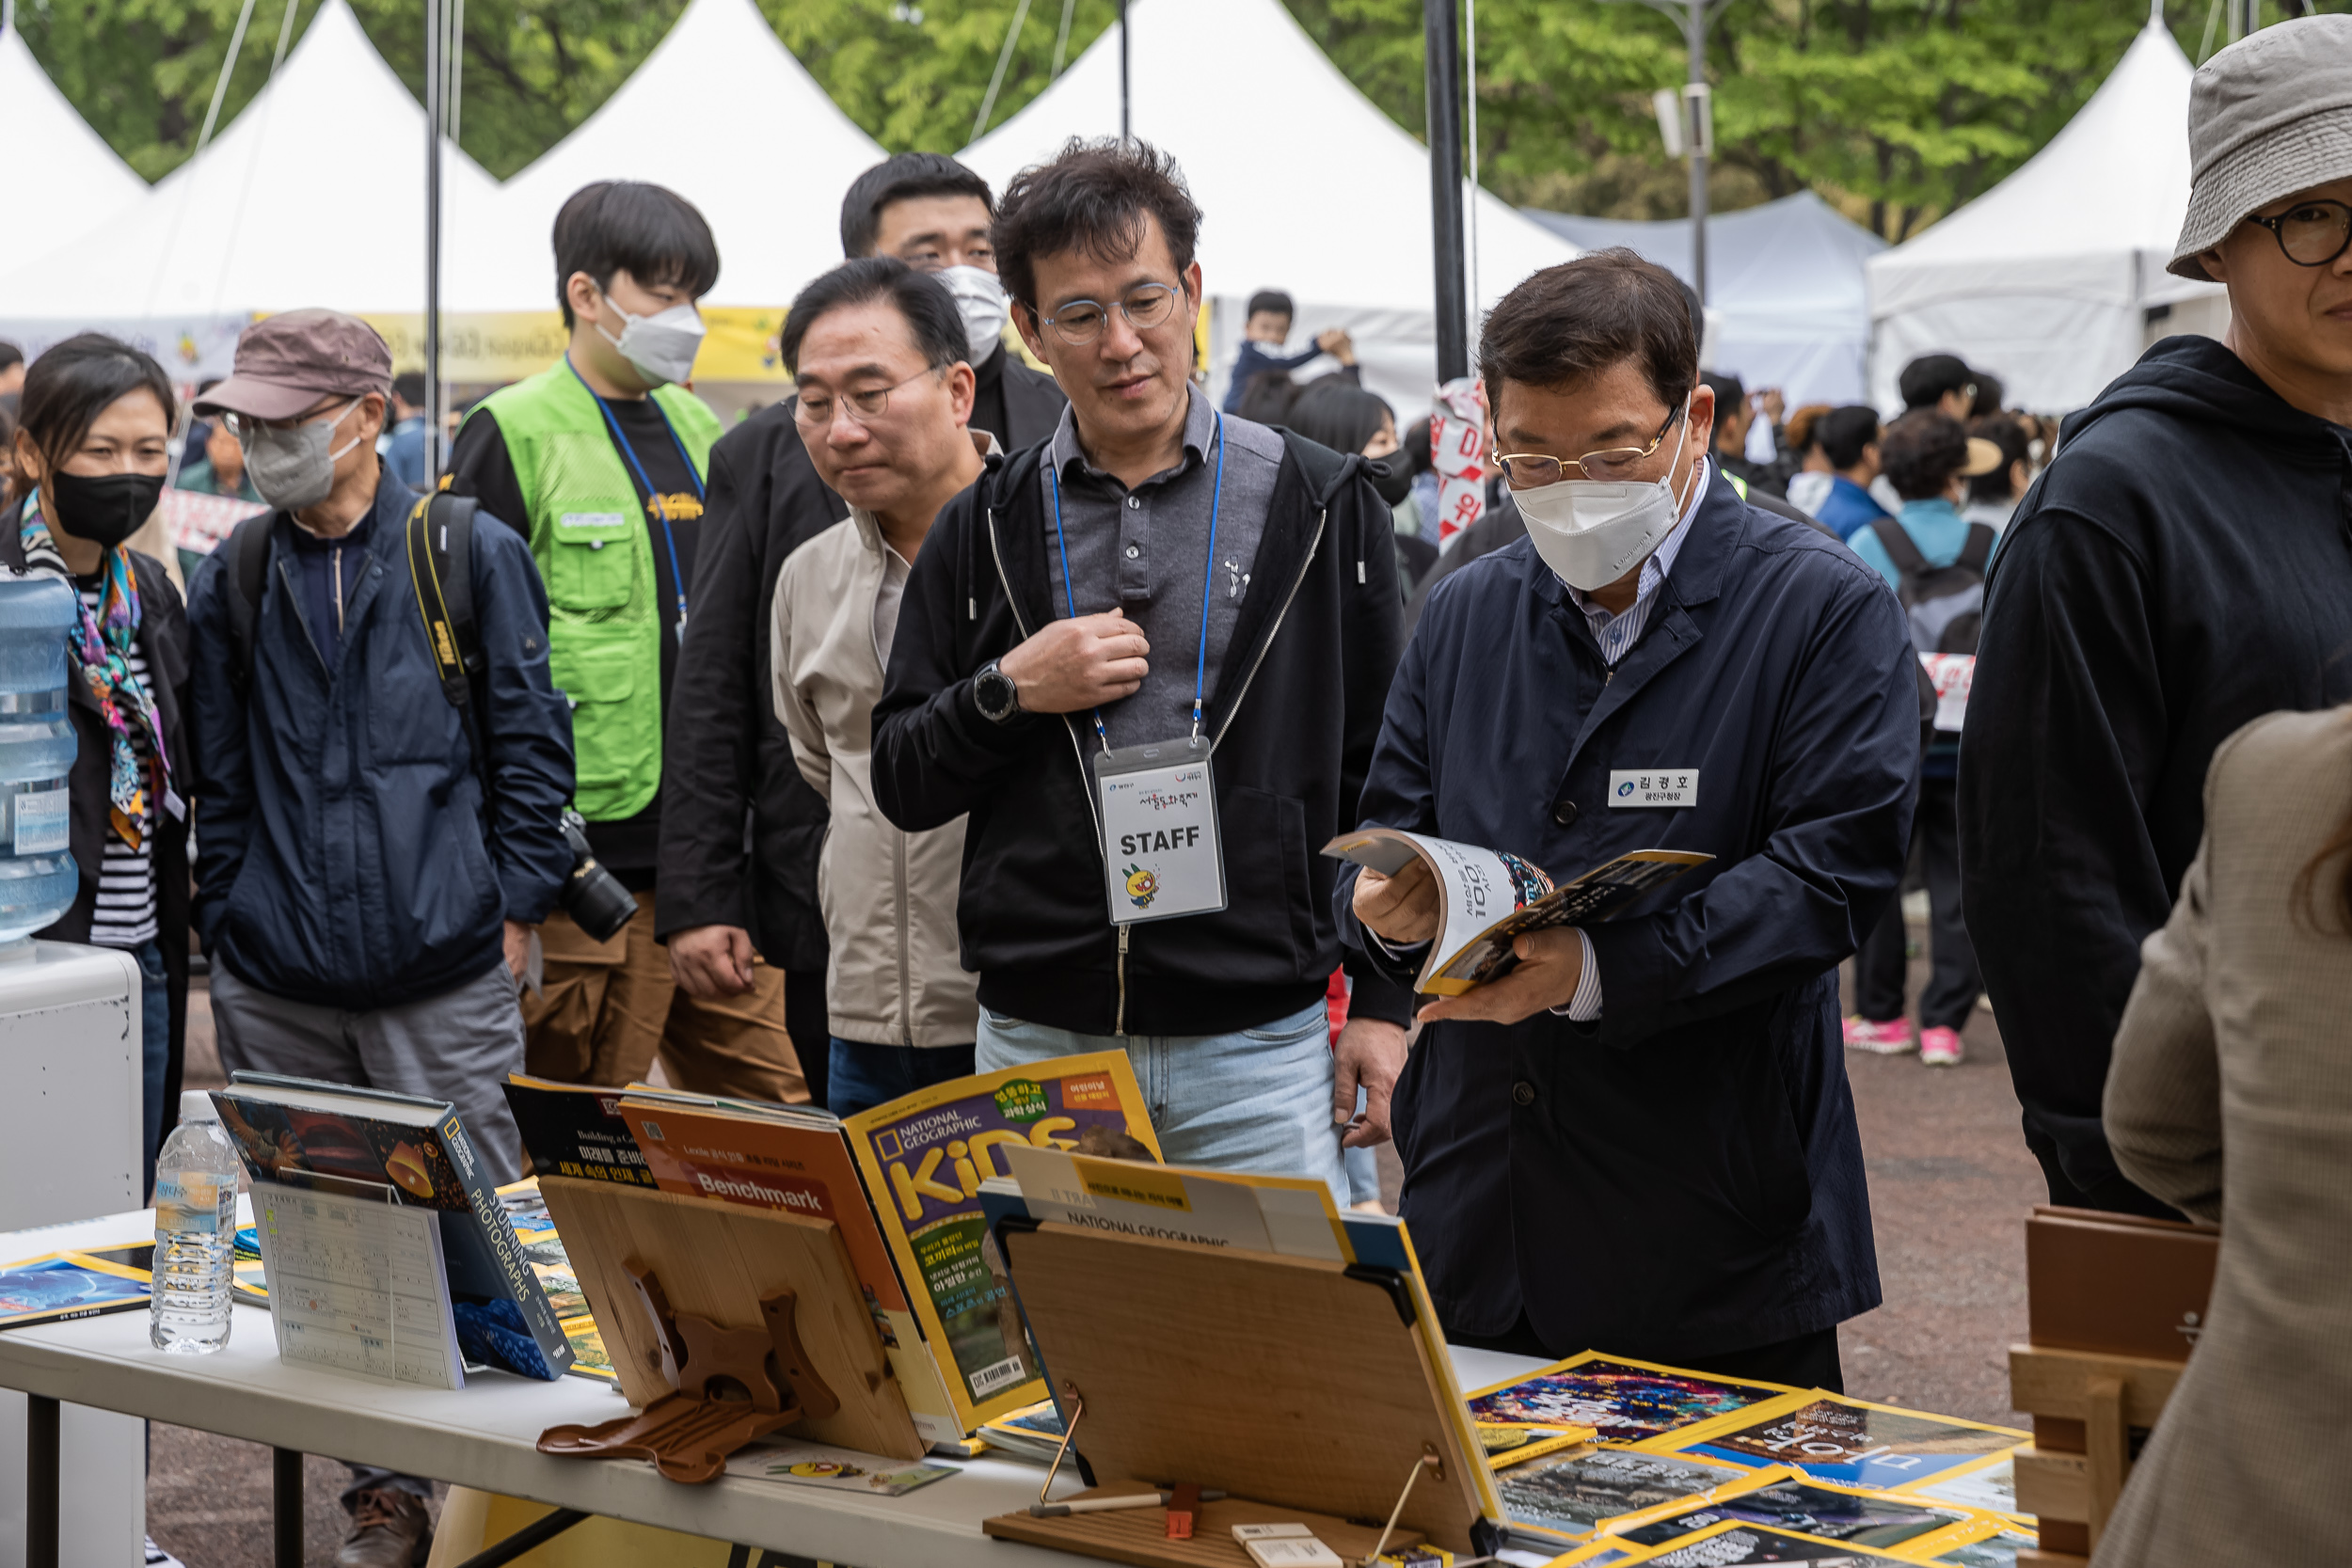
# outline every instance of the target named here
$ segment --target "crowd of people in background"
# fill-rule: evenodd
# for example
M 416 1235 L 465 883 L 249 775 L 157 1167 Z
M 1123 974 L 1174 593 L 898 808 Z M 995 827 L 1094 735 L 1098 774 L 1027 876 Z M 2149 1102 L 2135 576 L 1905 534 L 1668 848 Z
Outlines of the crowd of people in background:
M 2325 1456 L 2342 1358 L 2352 1079 L 2338 1059 L 2352 901 L 2352 17 L 2267 27 L 2199 72 L 2188 130 L 2198 182 L 2171 270 L 2228 287 L 2228 338 L 2169 338 L 2061 428 L 1950 354 L 1903 367 L 1900 414 L 1788 400 L 1700 364 L 1696 297 L 1623 249 L 1540 271 L 1498 302 L 1480 337 L 1483 515 L 1458 531 L 1438 517 L 1432 420 L 1367 390 L 1346 332 L 1294 333 L 1289 294 L 1254 294 L 1222 400 L 1199 361 L 1200 213 L 1173 160 L 1140 142 L 1075 142 L 998 192 L 949 157 L 904 153 L 860 177 L 839 212 L 844 261 L 793 301 L 780 344 L 794 395 L 727 428 L 689 387 L 721 258 L 699 212 L 657 184 L 597 182 L 565 203 L 551 236 L 564 357 L 469 407 L 432 488 L 424 389 L 363 321 L 292 309 L 246 329 L 230 374 L 182 399 L 152 357 L 99 332 L 0 359 L 1 565 L 72 583 L 71 838 L 82 895 L 45 936 L 119 948 L 138 964 L 150 1171 L 180 1077 L 194 935 L 223 1063 L 450 1100 L 501 1180 L 522 1169 L 501 1085 L 512 1071 L 860 1110 L 954 1076 L 1093 1049 L 1126 1051 L 1171 1161 L 1320 1178 L 1341 1204 L 1378 1201 L 1368 1150 L 1394 1136 L 1431 1291 L 1454 1341 L 1553 1356 L 1594 1346 L 1728 1374 L 1841 1387 L 1836 1324 L 1880 1300 L 1846 1049 L 1954 1066 L 1987 995 L 2055 1202 L 2226 1224 L 2219 1281 L 2193 1363 L 2101 1546 L 2100 1562 L 2206 1561 L 2244 1540 L 2332 1540 Z M 1359 872 L 1317 851 L 1362 820 L 1507 850 L 1561 875 L 1660 844 L 1712 859 L 1620 920 L 1522 934 L 1493 983 L 1415 1008 L 1440 910 L 1425 866 Z M 421 1480 L 354 1467 L 344 1568 L 410 1562 L 427 1528 Z M 1147 875 L 1109 816 L 1116 781 L 1174 772 L 1208 846 Z M 205 556 L 145 547 L 167 482 L 260 508 Z M 1906 879 L 1925 891 L 1930 982 L 1908 1010 Z M 1563 1261 L 1599 1255 L 1619 1272 L 1597 1297 Z

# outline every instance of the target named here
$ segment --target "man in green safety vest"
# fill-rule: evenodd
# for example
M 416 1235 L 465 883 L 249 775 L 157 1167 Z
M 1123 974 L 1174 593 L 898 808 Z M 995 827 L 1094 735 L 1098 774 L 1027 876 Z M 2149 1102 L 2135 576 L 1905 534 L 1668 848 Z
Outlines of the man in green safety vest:
M 567 200 L 553 226 L 558 300 L 571 339 L 565 356 L 548 371 L 495 392 L 471 411 L 453 445 L 449 486 L 480 499 L 485 513 L 522 523 L 548 589 L 552 679 L 571 702 L 580 809 L 595 855 L 639 898 L 639 913 L 612 941 L 596 942 L 560 910 L 540 927 L 544 985 L 525 1005 L 528 1070 L 556 1080 L 620 1085 L 645 1076 L 658 1051 L 671 1084 L 687 1090 L 787 1101 L 806 1095 L 783 1022 L 782 974 L 764 969 L 749 992 L 702 1003 L 677 988 L 655 937 L 655 871 L 663 789 L 663 722 L 685 626 L 709 450 L 722 432 L 714 413 L 685 387 L 705 330 L 694 303 L 715 283 L 721 260 L 703 215 L 676 193 L 646 182 L 608 182 L 585 186 Z

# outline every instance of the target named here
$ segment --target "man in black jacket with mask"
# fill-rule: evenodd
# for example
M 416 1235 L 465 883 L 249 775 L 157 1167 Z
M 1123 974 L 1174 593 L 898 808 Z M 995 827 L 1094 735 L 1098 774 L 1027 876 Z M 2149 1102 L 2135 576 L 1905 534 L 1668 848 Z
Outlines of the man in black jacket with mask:
M 786 971 L 786 1022 L 816 1104 L 826 1102 L 825 929 L 817 906 L 817 855 L 827 823 L 824 801 L 801 778 L 771 700 L 769 630 L 776 575 L 790 551 L 848 515 L 847 504 L 817 477 L 794 423 L 794 399 L 754 415 L 712 449 L 693 599 L 666 737 L 672 767 L 659 857 L 662 895 L 659 928 L 679 985 L 705 999 L 748 990 L 754 952 Z M 956 297 L 969 335 L 977 384 L 972 428 L 991 431 L 1009 451 L 1049 435 L 1065 401 L 1051 378 L 1024 365 L 1000 341 L 1006 311 L 988 233 L 994 207 L 987 182 L 950 157 L 906 152 L 867 169 L 846 193 L 839 221 L 846 256 L 891 255 L 938 276 Z
M 2031 1147 L 2057 1203 L 2162 1216 L 2172 1212 L 2117 1171 L 2100 1120 L 2110 1046 L 2139 966 L 2140 942 L 2164 924 L 2203 832 L 2202 790 L 2213 751 L 2236 729 L 2274 709 L 2316 709 L 2352 700 L 2352 15 L 2284 21 L 2226 49 L 2196 75 L 2188 124 L 2195 183 L 2171 272 L 2226 283 L 2233 317 L 2226 340 L 2166 339 L 2065 426 L 2059 455 L 2020 507 L 1994 563 L 1958 781 L 1965 917 L 2000 1023 Z
M 981 1070 L 1078 1051 L 1124 1048 L 1136 1063 L 1164 1151 L 1174 1163 L 1316 1176 L 1347 1201 L 1340 1150 L 1386 1139 L 1389 1090 L 1403 1061 L 1406 996 L 1365 963 L 1334 1055 L 1322 996 L 1342 958 L 1331 901 L 1336 864 L 1316 850 L 1353 817 L 1401 643 L 1391 520 L 1359 458 L 1216 411 L 1187 378 L 1202 281 L 1193 253 L 1200 217 L 1170 159 L 1139 142 L 1077 144 L 1009 184 L 993 231 L 1021 331 L 1073 399 L 1051 441 L 1000 460 L 941 512 L 909 578 L 883 695 L 874 711 L 873 780 L 877 805 L 904 831 L 930 829 L 969 814 L 958 912 L 964 967 L 979 974 Z M 1359 1081 L 1370 1104 L 1352 1127 Z

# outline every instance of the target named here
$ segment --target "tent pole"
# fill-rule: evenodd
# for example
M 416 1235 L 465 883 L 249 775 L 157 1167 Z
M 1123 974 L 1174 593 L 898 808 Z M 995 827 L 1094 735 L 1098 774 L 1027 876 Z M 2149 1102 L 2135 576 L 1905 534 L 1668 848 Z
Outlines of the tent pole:
M 1705 61 L 1708 0 L 1682 0 L 1688 61 L 1686 105 L 1692 258 L 1692 285 L 1703 307 L 1708 293 L 1707 226 L 1708 208 L 1708 148 L 1703 139 L 1702 99 L 1706 87 Z
M 427 492 L 437 488 L 441 466 L 441 431 L 440 315 L 442 183 L 441 135 L 445 111 L 446 69 L 444 61 L 445 29 L 444 0 L 426 0 L 425 117 L 427 133 L 426 171 L 424 344 L 424 456 Z
M 1426 127 L 1432 185 L 1437 377 L 1440 384 L 1469 374 L 1466 274 L 1464 253 L 1464 181 L 1460 59 L 1455 0 L 1424 0 Z
M 1123 147 L 1131 141 L 1129 0 L 1120 0 L 1118 16 L 1120 119 L 1120 141 Z

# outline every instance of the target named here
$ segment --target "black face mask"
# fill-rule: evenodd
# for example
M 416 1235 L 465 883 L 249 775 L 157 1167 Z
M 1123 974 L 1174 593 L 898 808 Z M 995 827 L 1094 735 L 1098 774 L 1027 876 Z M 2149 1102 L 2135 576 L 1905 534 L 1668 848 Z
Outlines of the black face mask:
M 1386 504 L 1393 507 L 1401 504 L 1411 492 L 1414 477 L 1410 459 L 1406 452 L 1400 451 L 1385 457 L 1368 460 L 1367 471 L 1375 491 Z
M 166 476 L 127 473 L 84 476 L 59 471 L 45 478 L 42 487 L 54 515 L 48 519 L 53 527 L 73 536 L 110 548 L 118 547 L 143 525 L 157 507 Z

